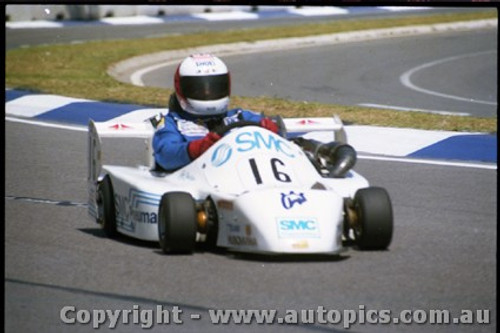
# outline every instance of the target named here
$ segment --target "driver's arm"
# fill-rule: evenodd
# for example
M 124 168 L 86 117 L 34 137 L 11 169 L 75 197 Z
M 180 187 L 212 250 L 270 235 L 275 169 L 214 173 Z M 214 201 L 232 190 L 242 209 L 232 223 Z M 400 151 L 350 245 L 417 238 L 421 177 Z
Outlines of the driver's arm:
M 263 127 L 275 133 L 279 133 L 279 129 L 278 127 L 271 119 L 271 118 L 265 116 L 261 113 L 257 113 L 252 111 L 244 110 L 240 110 L 241 114 L 242 120 L 248 121 L 252 121 L 260 123 L 262 127 Z
M 155 160 L 164 170 L 174 170 L 186 165 L 198 157 L 211 147 L 214 143 L 221 138 L 218 134 L 211 132 L 204 136 L 186 137 L 180 133 L 174 121 L 170 118 L 166 118 L 164 127 L 157 130 L 154 135 L 152 144 L 154 152 Z
M 187 147 L 189 143 L 183 135 L 178 131 L 174 122 L 170 118 L 166 117 L 165 126 L 157 130 L 154 135 L 152 144 L 154 153 L 155 160 L 164 170 L 174 170 L 188 164 L 191 160 L 189 156 Z
M 256 122 L 260 122 L 264 117 L 262 113 L 258 113 L 253 111 L 240 109 L 237 109 L 236 112 L 239 113 L 239 117 L 241 117 L 241 120 L 248 121 Z

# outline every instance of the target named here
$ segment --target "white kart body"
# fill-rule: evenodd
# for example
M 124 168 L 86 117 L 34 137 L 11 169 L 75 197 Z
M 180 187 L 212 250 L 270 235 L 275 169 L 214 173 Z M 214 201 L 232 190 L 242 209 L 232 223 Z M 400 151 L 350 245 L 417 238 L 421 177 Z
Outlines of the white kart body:
M 243 252 L 288 253 L 327 253 L 336 254 L 342 251 L 342 238 L 344 218 L 344 199 L 353 197 L 358 189 L 370 186 L 365 178 L 351 170 L 345 178 L 326 178 L 319 173 L 299 146 L 265 129 L 254 126 L 233 129 L 201 156 L 188 165 L 172 173 L 157 172 L 152 170 L 151 138 L 154 130 L 148 122 L 123 124 L 89 123 L 89 213 L 95 218 L 97 213 L 96 193 L 98 181 L 108 174 L 113 185 L 117 232 L 143 240 L 158 241 L 159 202 L 166 192 L 180 191 L 190 193 L 194 200 L 200 202 L 210 197 L 216 207 L 218 220 L 217 246 Z M 103 164 L 102 140 L 106 137 L 144 138 L 146 142 L 146 161 L 135 167 Z M 288 133 L 331 130 L 334 140 L 345 141 L 345 134 L 341 122 L 336 118 L 310 118 L 314 120 L 296 119 L 284 119 Z M 203 241 L 203 235 L 197 234 L 197 241 Z

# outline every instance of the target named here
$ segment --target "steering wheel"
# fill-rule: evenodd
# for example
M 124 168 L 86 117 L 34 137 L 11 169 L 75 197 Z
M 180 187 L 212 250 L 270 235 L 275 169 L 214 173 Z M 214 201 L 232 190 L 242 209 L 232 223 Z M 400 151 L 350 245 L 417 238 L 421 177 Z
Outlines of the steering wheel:
M 248 126 L 255 126 L 262 127 L 259 122 L 251 121 L 247 121 L 241 120 L 243 121 L 239 121 L 231 123 L 227 125 L 221 125 L 217 127 L 214 131 L 216 133 L 220 136 L 222 137 L 223 136 L 233 129 Z

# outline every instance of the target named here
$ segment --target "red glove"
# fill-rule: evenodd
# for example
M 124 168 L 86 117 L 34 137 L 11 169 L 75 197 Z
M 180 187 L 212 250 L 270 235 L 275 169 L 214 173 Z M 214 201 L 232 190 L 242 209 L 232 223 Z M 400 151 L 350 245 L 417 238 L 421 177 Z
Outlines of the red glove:
M 192 159 L 196 159 L 198 157 L 211 147 L 214 143 L 220 139 L 219 135 L 213 132 L 209 132 L 206 136 L 200 139 L 195 140 L 191 141 L 188 145 L 188 153 L 191 158 Z
M 279 129 L 276 123 L 275 123 L 269 118 L 262 118 L 260 122 L 261 127 L 265 128 L 266 129 L 275 133 L 278 133 Z

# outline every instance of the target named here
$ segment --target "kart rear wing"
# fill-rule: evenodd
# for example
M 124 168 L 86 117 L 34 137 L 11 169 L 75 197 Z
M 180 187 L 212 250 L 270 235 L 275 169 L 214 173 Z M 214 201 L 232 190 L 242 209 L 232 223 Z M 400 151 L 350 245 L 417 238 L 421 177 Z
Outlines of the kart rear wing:
M 127 144 L 139 140 L 145 143 L 145 148 L 141 145 L 141 149 L 144 153 L 142 160 L 138 164 L 150 167 L 154 166 L 153 152 L 152 147 L 152 140 L 154 129 L 149 121 L 145 122 L 122 123 L 116 122 L 95 122 L 90 119 L 88 126 L 88 182 L 96 182 L 100 175 L 103 162 L 103 141 L 109 138 L 118 138 L 121 144 Z
M 143 160 L 138 163 L 152 168 L 154 164 L 153 158 L 152 140 L 154 129 L 150 122 L 131 122 L 123 123 L 110 121 L 97 123 L 90 119 L 88 126 L 88 175 L 87 179 L 88 191 L 88 212 L 91 217 L 97 217 L 97 185 L 102 172 L 103 163 L 112 159 L 114 164 L 120 164 L 120 160 L 119 162 L 107 155 L 117 155 L 118 149 L 113 149 L 115 143 L 130 148 L 130 154 L 120 154 L 126 155 L 122 162 L 130 164 L 131 156 L 141 156 L 135 153 L 133 149 L 137 149 L 143 154 Z M 106 153 L 103 153 L 103 148 Z M 112 140 L 115 138 L 119 140 Z
M 347 136 L 342 122 L 338 115 L 334 115 L 333 117 L 303 118 L 282 118 L 282 121 L 286 129 L 286 137 L 291 138 L 304 135 L 304 134 L 312 132 L 332 132 L 333 135 L 331 139 L 338 142 L 347 143 Z

